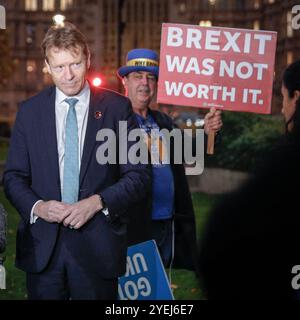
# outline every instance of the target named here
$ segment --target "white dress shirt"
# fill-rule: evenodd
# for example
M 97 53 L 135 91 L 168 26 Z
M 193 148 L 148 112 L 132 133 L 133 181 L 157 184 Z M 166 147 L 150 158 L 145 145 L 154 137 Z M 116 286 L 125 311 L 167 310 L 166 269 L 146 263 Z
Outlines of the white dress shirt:
M 75 106 L 76 113 L 77 119 L 78 131 L 79 151 L 79 168 L 80 168 L 83 151 L 85 137 L 87 124 L 89 106 L 90 98 L 90 88 L 88 82 L 86 82 L 84 87 L 79 94 L 71 97 L 64 94 L 60 89 L 56 87 L 55 111 L 57 144 L 58 151 L 59 169 L 60 181 L 61 193 L 63 189 L 64 155 L 65 157 L 65 138 L 66 120 L 69 106 L 65 99 L 70 98 L 74 98 L 79 99 Z M 30 223 L 34 223 L 38 217 L 34 213 L 34 209 L 37 203 L 43 200 L 38 200 L 33 206 L 31 212 Z

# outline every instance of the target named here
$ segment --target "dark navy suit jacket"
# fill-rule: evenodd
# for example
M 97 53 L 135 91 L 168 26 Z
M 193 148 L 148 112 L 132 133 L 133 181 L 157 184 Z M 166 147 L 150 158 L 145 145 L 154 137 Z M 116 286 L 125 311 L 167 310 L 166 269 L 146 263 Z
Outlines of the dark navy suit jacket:
M 119 121 L 128 121 L 128 131 L 138 127 L 132 109 L 130 102 L 127 98 L 109 90 L 91 88 L 91 94 L 88 120 L 83 153 L 81 161 L 79 200 L 86 198 L 94 194 L 100 194 L 109 210 L 111 220 L 108 220 L 102 212 L 98 213 L 80 229 L 66 231 L 74 233 L 68 242 L 68 247 L 79 263 L 88 268 L 95 268 L 105 279 L 120 276 L 125 272 L 127 243 L 126 236 L 126 227 L 128 209 L 137 201 L 141 200 L 150 187 L 151 181 L 151 174 L 149 169 L 146 165 L 118 164 L 110 164 L 100 165 L 96 159 L 97 148 L 102 142 L 96 141 L 96 135 L 99 129 L 109 128 L 117 132 L 117 156 L 118 152 L 118 135 Z M 30 224 L 30 214 L 32 207 L 37 200 L 61 200 L 55 117 L 55 87 L 51 87 L 22 103 L 18 112 L 11 140 L 9 152 L 3 180 L 6 195 L 21 215 L 17 236 L 16 266 L 27 272 L 40 272 L 47 266 L 54 248 L 59 230 L 64 227 L 60 224 L 47 222 L 39 217 L 35 224 Z M 102 113 L 100 118 L 95 117 L 96 110 Z M 128 149 L 134 143 L 128 143 Z

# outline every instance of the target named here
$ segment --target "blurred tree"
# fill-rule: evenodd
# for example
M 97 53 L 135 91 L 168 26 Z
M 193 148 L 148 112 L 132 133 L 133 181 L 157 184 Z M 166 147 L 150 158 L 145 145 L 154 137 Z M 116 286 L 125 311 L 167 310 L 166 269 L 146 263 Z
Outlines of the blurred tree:
M 205 165 L 209 167 L 219 167 L 250 172 L 263 161 L 266 155 L 273 149 L 284 130 L 284 122 L 282 116 L 268 115 L 262 115 L 250 113 L 234 112 L 226 111 L 222 113 L 223 125 L 221 132 L 221 142 L 216 147 L 215 154 L 212 156 L 207 156 L 205 160 Z

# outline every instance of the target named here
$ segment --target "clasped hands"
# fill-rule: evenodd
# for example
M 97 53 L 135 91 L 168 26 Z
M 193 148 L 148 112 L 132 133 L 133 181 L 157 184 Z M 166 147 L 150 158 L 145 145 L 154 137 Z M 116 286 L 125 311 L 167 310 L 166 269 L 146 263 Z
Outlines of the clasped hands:
M 103 208 L 103 204 L 99 195 L 94 195 L 86 199 L 81 200 L 73 204 L 68 204 L 54 200 L 46 201 L 42 201 L 36 204 L 34 211 L 34 214 L 48 222 L 53 223 L 63 223 L 67 227 L 74 229 L 79 229 L 88 221 L 99 211 Z

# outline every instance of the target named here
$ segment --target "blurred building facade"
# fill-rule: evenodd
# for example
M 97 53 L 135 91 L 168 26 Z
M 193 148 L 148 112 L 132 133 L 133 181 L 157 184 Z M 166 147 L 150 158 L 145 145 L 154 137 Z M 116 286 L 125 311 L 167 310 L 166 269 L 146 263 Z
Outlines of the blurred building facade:
M 291 8 L 298 2 L 290 0 L 151 0 L 144 1 L 135 0 L 0 0 L 0 4 L 6 8 L 7 18 L 7 27 L 14 66 L 14 73 L 4 87 L 0 89 L 0 121 L 13 124 L 18 103 L 50 84 L 51 80 L 46 71 L 40 49 L 40 45 L 47 29 L 53 23 L 52 19 L 55 14 L 63 14 L 67 20 L 77 25 L 87 38 L 91 49 L 92 57 L 91 77 L 95 74 L 102 74 L 104 81 L 103 86 L 115 90 L 122 91 L 122 86 L 115 73 L 117 68 L 124 63 L 128 51 L 133 48 L 140 47 L 149 47 L 159 52 L 160 44 L 161 23 L 165 22 L 193 24 L 197 25 L 269 30 L 278 31 L 278 42 L 276 56 L 273 113 L 280 112 L 280 79 L 282 71 L 289 63 L 300 58 L 300 30 L 293 30 Z

